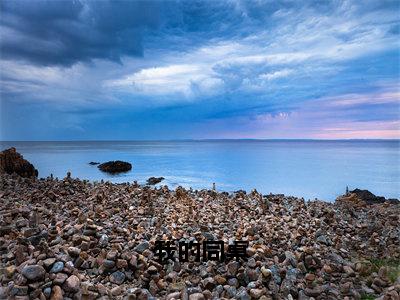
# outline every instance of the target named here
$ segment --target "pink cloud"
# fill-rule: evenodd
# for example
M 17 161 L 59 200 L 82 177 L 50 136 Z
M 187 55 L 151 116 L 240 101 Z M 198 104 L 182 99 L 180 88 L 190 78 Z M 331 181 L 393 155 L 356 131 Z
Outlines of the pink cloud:
M 335 139 L 400 139 L 400 94 L 396 85 L 382 88 L 379 92 L 342 95 L 335 97 L 328 97 L 306 102 L 303 106 L 293 111 L 263 114 L 256 115 L 252 118 L 242 117 L 214 121 L 207 124 L 207 128 L 214 128 L 213 132 L 207 131 L 208 137 L 215 138 L 286 138 Z M 368 115 L 370 119 L 361 119 L 358 117 Z

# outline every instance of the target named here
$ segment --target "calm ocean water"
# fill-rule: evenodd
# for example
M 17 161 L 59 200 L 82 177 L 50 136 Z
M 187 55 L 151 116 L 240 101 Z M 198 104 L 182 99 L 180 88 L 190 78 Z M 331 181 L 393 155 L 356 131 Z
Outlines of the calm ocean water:
M 39 170 L 39 177 L 46 177 L 52 173 L 62 179 L 69 170 L 73 176 L 83 179 L 98 180 L 104 179 L 114 182 L 126 182 L 136 180 L 142 184 L 149 176 L 162 176 L 166 178 L 163 183 L 173 188 L 179 185 L 196 188 L 211 188 L 214 181 L 218 190 L 231 191 L 241 189 L 250 190 L 254 188 L 263 193 L 282 193 L 312 199 L 317 198 L 322 200 L 331 201 L 344 192 L 347 184 L 351 190 L 356 187 L 370 190 L 376 194 L 394 198 L 400 198 L 400 141 L 276 141 L 272 140 L 260 141 L 251 140 L 227 141 L 201 141 L 105 142 L 0 142 L 1 150 L 13 146 Z M 133 167 L 132 171 L 118 175 L 108 175 L 99 171 L 97 167 L 89 165 L 90 161 L 104 162 L 109 160 L 122 160 L 131 162 Z

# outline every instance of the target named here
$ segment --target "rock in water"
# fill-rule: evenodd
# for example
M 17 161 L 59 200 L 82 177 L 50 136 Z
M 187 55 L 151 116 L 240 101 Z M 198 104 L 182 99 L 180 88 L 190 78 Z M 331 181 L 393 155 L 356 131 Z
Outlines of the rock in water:
M 101 171 L 111 173 L 117 173 L 130 171 L 132 169 L 132 165 L 130 163 L 122 161 L 116 160 L 118 161 L 111 161 L 98 165 L 98 167 Z
M 94 162 L 92 161 L 88 163 L 91 165 L 98 165 L 101 163 L 97 162 Z
M 14 147 L 5 150 L 0 153 L 0 173 L 6 173 L 10 174 L 15 173 L 23 177 L 38 177 L 38 172 L 31 163 L 24 159 L 22 155 L 18 153 Z
M 147 179 L 147 184 L 150 185 L 154 185 L 161 182 L 163 179 L 164 181 L 164 177 L 151 177 Z

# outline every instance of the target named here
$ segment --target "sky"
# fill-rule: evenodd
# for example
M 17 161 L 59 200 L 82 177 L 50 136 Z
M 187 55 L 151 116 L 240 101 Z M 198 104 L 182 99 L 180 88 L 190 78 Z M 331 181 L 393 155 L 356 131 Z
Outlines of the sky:
M 396 139 L 400 138 L 400 38 L 400 1 L 369 0 L 365 1 L 243 1 L 239 0 L 201 1 L 16 1 L 1 0 L 0 6 L 0 140 L 135 140 L 252 138 L 259 139 Z

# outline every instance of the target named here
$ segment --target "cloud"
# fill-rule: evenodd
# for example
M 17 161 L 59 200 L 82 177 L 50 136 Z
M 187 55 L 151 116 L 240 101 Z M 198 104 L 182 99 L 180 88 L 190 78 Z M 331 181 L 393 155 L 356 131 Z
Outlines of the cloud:
M 6 59 L 14 59 L 21 60 L 38 65 L 55 65 L 70 66 L 78 62 L 90 62 L 94 59 L 105 59 L 120 62 L 122 56 L 143 56 L 142 35 L 146 29 L 156 28 L 160 22 L 159 15 L 159 2 L 134 1 L 130 2 L 124 1 L 113 3 L 106 1 L 50 1 L 40 0 L 32 2 L 27 1 L 19 2 L 6 0 L 1 2 L 0 32 L 1 36 L 1 58 Z
M 335 5 L 318 6 L 322 11 L 310 6 L 300 7 L 280 4 L 276 7 L 271 6 L 266 9 L 264 14 L 260 14 L 240 0 L 234 6 L 234 15 L 238 15 L 239 29 L 235 25 L 230 33 L 226 33 L 221 24 L 228 20 L 216 12 L 206 16 L 212 19 L 203 21 L 196 32 L 192 26 L 185 39 L 184 32 L 179 35 L 182 45 L 186 46 L 185 41 L 202 41 L 199 46 L 186 47 L 179 50 L 167 48 L 162 52 L 148 50 L 147 56 L 151 61 L 152 66 L 133 72 L 129 71 L 130 65 L 126 64 L 127 73 L 119 78 L 112 79 L 111 82 L 126 83 L 119 85 L 118 93 L 125 89 L 126 93 L 154 96 L 181 93 L 185 103 L 187 95 L 202 96 L 193 92 L 191 83 L 209 82 L 215 94 L 226 95 L 241 91 L 249 93 L 254 99 L 265 93 L 280 89 L 285 89 L 285 86 L 276 86 L 275 80 L 284 78 L 293 86 L 296 81 L 305 88 L 322 78 L 330 82 L 341 69 L 349 68 L 347 61 L 364 58 L 385 51 L 395 51 L 398 47 L 398 36 L 389 32 L 394 24 L 398 23 L 399 19 L 393 12 L 373 6 L 365 8 L 355 4 L 350 6 L 345 2 Z M 172 72 L 161 76 L 150 72 L 169 70 L 175 66 L 185 66 L 188 70 L 184 75 Z M 217 27 L 215 34 L 207 33 L 203 28 L 210 23 Z M 372 21 L 372 16 L 378 14 L 385 15 L 385 21 Z M 260 1 L 254 5 L 259 8 L 268 6 L 267 2 Z M 192 10 L 189 15 L 195 19 L 194 23 L 200 22 Z M 154 80 L 147 79 L 145 73 L 150 73 Z M 201 4 L 199 9 L 202 13 L 205 8 Z M 221 22 L 215 22 L 216 17 L 221 17 Z M 171 98 L 172 102 L 179 103 L 176 98 Z M 231 10 L 229 5 L 221 6 Z M 222 7 L 217 5 L 216 11 Z M 154 61 L 160 62 L 154 66 Z
M 198 125 L 204 133 L 209 128 L 227 135 L 229 130 L 238 136 L 267 136 L 272 131 L 287 136 L 299 135 L 314 136 L 326 121 L 327 128 L 348 128 L 366 123 L 392 122 L 398 114 L 397 100 L 400 95 L 392 83 L 398 81 L 399 29 L 398 3 L 389 1 L 314 1 L 310 2 L 276 1 L 116 1 L 21 1 L 0 1 L 0 90 L 2 117 L 7 110 L 9 122 L 1 124 L 13 136 L 12 117 L 21 116 L 19 120 L 46 126 L 50 117 L 38 112 L 42 119 L 33 117 L 34 110 L 45 110 L 57 119 L 74 124 L 73 128 L 82 128 L 87 136 L 96 135 L 96 128 L 104 128 L 103 122 L 110 124 L 107 132 L 112 132 L 112 128 L 124 129 L 134 138 L 139 130 L 143 135 L 156 123 L 163 129 L 171 128 L 171 136 L 184 137 Z M 62 126 L 72 137 L 71 126 L 61 125 L 53 130 L 63 135 Z M 266 127 L 265 131 L 253 126 L 253 122 Z M 22 125 L 18 136 L 24 136 Z M 19 114 L 18 107 L 27 108 Z M 392 86 L 384 89 L 382 83 Z M 334 118 L 335 113 L 342 117 Z
M 206 93 L 213 90 L 222 84 L 222 80 L 216 77 L 210 69 L 203 65 L 187 64 L 181 65 L 171 65 L 163 67 L 151 68 L 143 69 L 131 75 L 129 75 L 119 80 L 114 80 L 106 82 L 105 85 L 109 87 L 119 87 L 132 90 L 132 91 L 149 95 L 182 94 L 187 96 L 191 96 L 195 90 L 200 90 Z
M 281 70 L 269 73 L 264 73 L 259 75 L 259 78 L 268 81 L 277 79 L 286 77 L 294 72 L 290 69 L 283 69 Z
M 373 93 L 347 94 L 310 100 L 304 103 L 301 107 L 273 112 L 255 114 L 248 116 L 241 116 L 224 119 L 217 119 L 211 120 L 205 125 L 209 128 L 218 128 L 211 133 L 213 138 L 227 137 L 232 138 L 298 138 L 327 139 L 365 139 L 369 138 L 400 139 L 400 100 L 397 83 L 390 86 L 383 86 Z M 229 130 L 226 132 L 226 123 L 230 124 Z
M 332 108 L 341 107 L 345 108 L 346 107 L 351 107 L 371 105 L 379 106 L 387 104 L 400 105 L 400 91 L 398 87 L 392 87 L 392 88 L 383 92 L 379 93 L 373 93 L 365 95 L 354 94 L 350 94 L 341 96 L 332 97 L 325 99 L 326 105 Z

